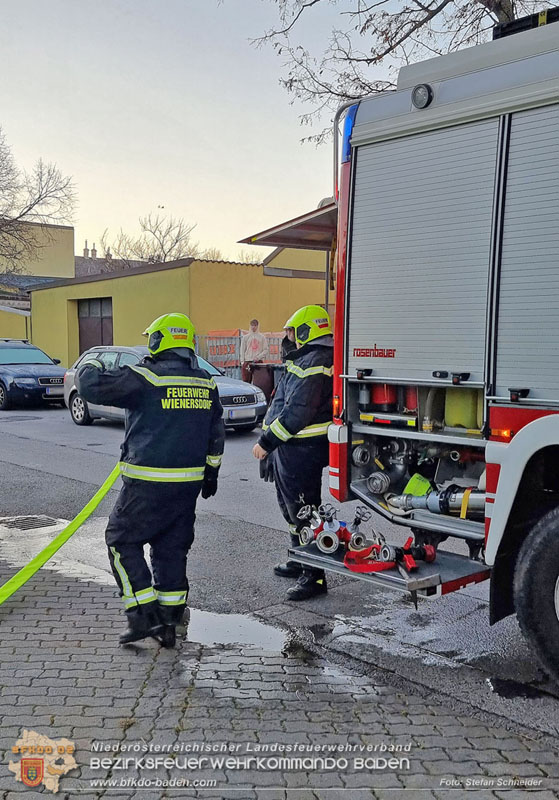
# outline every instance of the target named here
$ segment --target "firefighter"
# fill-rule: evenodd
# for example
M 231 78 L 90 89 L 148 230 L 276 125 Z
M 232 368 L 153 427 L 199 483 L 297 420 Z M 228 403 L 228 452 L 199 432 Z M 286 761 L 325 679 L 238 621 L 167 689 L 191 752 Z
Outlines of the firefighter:
M 138 365 L 129 365 L 105 371 L 101 361 L 92 360 L 78 370 L 76 382 L 80 394 L 91 403 L 127 408 L 126 424 L 120 464 L 123 486 L 108 523 L 105 536 L 111 567 L 125 605 L 128 629 L 119 639 L 122 645 L 153 636 L 166 647 L 175 644 L 175 627 L 182 620 L 189 589 L 186 573 L 187 555 L 194 538 L 195 507 L 199 492 L 205 499 L 215 494 L 224 445 L 224 430 L 221 405 L 215 382 L 198 364 L 194 351 L 194 328 L 189 318 L 181 313 L 169 313 L 158 318 L 143 332 L 148 338 L 149 355 Z M 152 574 L 144 558 L 143 547 L 150 544 Z
M 333 341 L 328 313 L 320 306 L 310 305 L 297 310 L 285 323 L 285 330 L 293 329 L 297 350 L 287 354 L 285 373 L 277 387 L 263 424 L 263 432 L 253 450 L 253 455 L 264 462 L 260 473 L 268 479 L 273 472 L 280 509 L 289 526 L 292 546 L 299 546 L 299 530 L 306 524 L 296 516 L 303 505 L 309 504 L 318 507 L 321 503 L 322 470 L 328 463 L 328 429 L 332 414 Z M 289 560 L 273 568 L 276 575 L 297 578 L 297 584 L 288 590 L 287 598 L 296 602 L 327 592 L 326 578 L 323 571 Z

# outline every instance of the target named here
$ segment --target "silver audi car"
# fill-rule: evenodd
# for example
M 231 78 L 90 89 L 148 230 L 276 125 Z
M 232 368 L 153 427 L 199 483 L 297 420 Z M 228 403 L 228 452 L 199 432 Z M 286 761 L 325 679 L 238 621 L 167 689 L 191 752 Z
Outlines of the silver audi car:
M 89 425 L 96 419 L 106 419 L 124 421 L 125 410 L 117 407 L 96 405 L 86 402 L 79 394 L 75 385 L 75 373 L 77 368 L 93 358 L 97 359 L 104 363 L 107 369 L 139 363 L 149 352 L 146 346 L 98 346 L 85 351 L 64 375 L 64 401 L 70 412 L 73 422 L 78 425 Z M 262 422 L 267 408 L 266 398 L 263 392 L 256 387 L 240 380 L 226 376 L 217 368 L 198 355 L 199 366 L 212 375 L 216 382 L 223 407 L 223 417 L 226 428 L 242 431 L 250 431 Z

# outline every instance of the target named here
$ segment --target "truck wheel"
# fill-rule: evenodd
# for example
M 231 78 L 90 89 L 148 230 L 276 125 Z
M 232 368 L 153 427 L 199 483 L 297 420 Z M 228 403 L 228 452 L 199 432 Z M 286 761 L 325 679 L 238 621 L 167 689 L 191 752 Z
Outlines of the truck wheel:
M 544 515 L 526 538 L 519 552 L 514 577 L 514 601 L 519 624 L 524 635 L 534 649 L 537 658 L 544 669 L 554 680 L 559 681 L 559 507 Z
M 69 408 L 72 419 L 75 424 L 82 426 L 91 424 L 94 420 L 90 416 L 86 401 L 76 392 L 72 396 L 69 404 Z
M 0 381 L 0 410 L 8 410 L 10 407 L 10 402 L 7 390 L 4 384 Z

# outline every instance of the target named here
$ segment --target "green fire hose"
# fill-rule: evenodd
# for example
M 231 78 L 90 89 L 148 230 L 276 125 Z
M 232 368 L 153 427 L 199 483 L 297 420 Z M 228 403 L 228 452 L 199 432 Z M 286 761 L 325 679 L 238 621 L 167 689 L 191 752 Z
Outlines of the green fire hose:
M 86 505 L 62 531 L 40 552 L 27 564 L 22 568 L 0 588 L 0 605 L 13 595 L 16 591 L 35 575 L 35 574 L 72 536 L 78 529 L 90 516 L 99 505 L 116 481 L 120 474 L 120 468 L 117 464 L 102 485 Z

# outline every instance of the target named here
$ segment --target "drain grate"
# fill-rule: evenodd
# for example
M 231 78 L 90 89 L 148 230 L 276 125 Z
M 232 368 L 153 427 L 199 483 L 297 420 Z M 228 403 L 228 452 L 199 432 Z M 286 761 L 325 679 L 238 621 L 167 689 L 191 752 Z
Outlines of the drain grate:
M 23 516 L 10 518 L 0 519 L 0 525 L 1 525 L 7 528 L 19 530 L 27 530 L 44 527 L 48 527 L 59 524 L 59 520 L 43 515 L 37 516 Z

